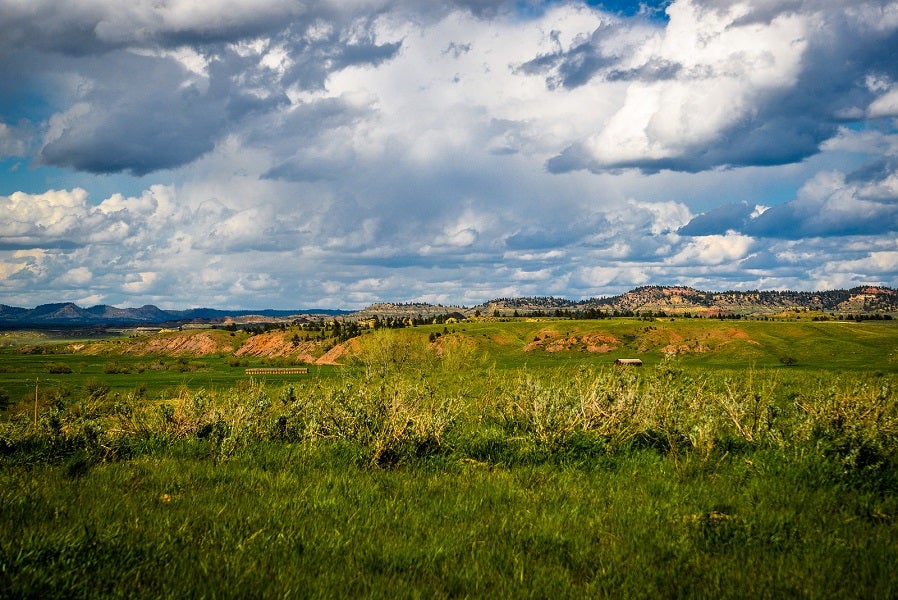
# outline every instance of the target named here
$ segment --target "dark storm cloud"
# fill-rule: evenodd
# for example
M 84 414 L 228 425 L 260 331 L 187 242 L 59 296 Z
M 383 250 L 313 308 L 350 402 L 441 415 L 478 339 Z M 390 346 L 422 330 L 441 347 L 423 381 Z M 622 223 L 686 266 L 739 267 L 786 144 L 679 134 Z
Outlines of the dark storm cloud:
M 730 230 L 741 231 L 748 222 L 754 209 L 745 202 L 741 202 L 718 207 L 697 216 L 677 231 L 680 235 L 697 236 L 723 234 Z
M 818 203 L 793 201 L 770 209 L 749 223 L 744 229 L 745 233 L 759 237 L 794 239 L 815 237 L 872 236 L 898 232 L 898 203 L 875 205 L 868 203 L 844 210 L 828 208 L 825 203 Z
M 613 30 L 610 23 L 597 29 L 588 41 L 579 44 L 568 50 L 561 49 L 557 31 L 549 34 L 558 47 L 557 51 L 550 54 L 540 56 L 524 63 L 517 68 L 520 73 L 532 75 L 541 74 L 546 76 L 546 84 L 551 89 L 562 87 L 567 88 L 576 88 L 588 82 L 594 75 L 611 67 L 619 61 L 619 57 L 605 55 L 601 46 L 600 41 L 604 33 Z
M 452 4 L 468 10 L 474 15 L 482 17 L 489 17 L 495 15 L 502 6 L 509 4 L 508 0 L 453 0 Z
M 103 15 L 102 7 L 80 8 L 69 3 L 63 4 L 37 1 L 29 3 L 7 1 L 0 2 L 0 56 L 7 56 L 14 52 L 25 50 L 39 50 L 81 56 L 103 51 L 110 46 L 97 38 L 96 28 Z
M 2 0 L 0 4 L 0 53 L 32 49 L 75 56 L 85 56 L 134 45 L 152 45 L 164 47 L 225 42 L 261 35 L 306 12 L 304 4 L 282 0 L 273 0 L 256 3 L 233 3 L 225 11 L 210 3 L 203 5 L 175 0 L 151 3 L 138 0 L 122 3 L 85 0 L 61 3 L 54 0 L 32 0 L 25 2 Z
M 857 185 L 861 185 L 868 182 L 874 182 L 887 180 L 898 172 L 898 156 L 883 156 L 869 162 L 856 169 L 847 175 L 845 179 L 847 184 Z
M 588 40 L 578 43 L 568 50 L 562 48 L 556 31 L 550 34 L 557 47 L 556 52 L 539 56 L 518 66 L 517 71 L 523 74 L 535 75 L 540 74 L 546 76 L 546 84 L 550 89 L 563 88 L 573 89 L 588 84 L 595 76 L 604 81 L 654 81 L 674 79 L 682 66 L 661 57 L 652 57 L 643 64 L 636 66 L 622 66 L 622 49 L 616 44 L 606 47 L 608 39 L 615 38 L 623 28 L 620 23 L 610 21 L 603 24 L 594 31 Z M 634 28 L 630 31 L 639 32 L 627 44 L 631 47 L 623 53 L 628 53 L 643 40 L 655 32 L 653 28 L 645 27 L 641 29 Z
M 128 172 L 139 175 L 182 166 L 209 152 L 224 135 L 241 130 L 251 116 L 274 112 L 289 102 L 285 93 L 293 83 L 307 89 L 320 89 L 330 74 L 356 64 L 376 65 L 394 56 L 402 43 L 378 43 L 372 31 L 373 15 L 360 21 L 350 12 L 321 3 L 309 9 L 291 1 L 271 0 L 252 11 L 240 4 L 234 14 L 176 2 L 145 6 L 140 4 L 116 6 L 93 2 L 64 4 L 36 1 L 28 8 L 0 1 L 0 53 L 5 83 L 0 83 L 0 108 L 22 106 L 34 95 L 49 104 L 41 111 L 39 102 L 26 117 L 34 122 L 57 112 L 47 125 L 44 141 L 36 158 L 38 164 L 71 168 L 92 173 Z M 289 68 L 284 72 L 261 65 L 261 56 L 236 52 L 232 45 L 264 34 L 263 51 L 274 45 L 289 58 Z M 205 73 L 193 73 L 164 49 L 176 51 L 186 46 L 195 52 L 195 61 L 205 61 Z M 308 31 L 315 26 L 330 31 L 325 37 L 312 39 Z
M 351 31 L 335 29 L 326 37 L 311 39 L 305 35 L 285 38 L 290 48 L 290 53 L 295 63 L 284 76 L 284 84 L 298 83 L 304 89 L 319 89 L 323 87 L 326 79 L 332 73 L 354 65 L 370 65 L 375 66 L 395 56 L 401 47 L 401 42 L 378 44 L 372 31 L 374 21 L 368 21 L 362 25 L 355 23 Z
M 713 235 L 733 231 L 757 237 L 795 240 L 804 238 L 858 236 L 875 236 L 898 232 L 898 171 L 878 168 L 874 172 L 880 175 L 875 179 L 863 178 L 857 174 L 847 178 L 839 173 L 822 173 L 803 187 L 797 197 L 785 203 L 768 209 L 758 215 L 753 215 L 754 209 L 744 202 L 722 206 L 695 217 L 677 232 L 682 235 L 691 236 Z
M 43 164 L 68 167 L 95 173 L 108 173 L 126 170 L 138 175 L 183 164 L 210 150 L 217 135 L 224 125 L 229 106 L 228 97 L 219 97 L 190 83 L 182 66 L 175 61 L 117 52 L 106 55 L 94 68 L 102 73 L 93 89 L 63 117 L 57 117 L 55 132 L 53 121 L 47 141 L 40 152 L 39 159 Z

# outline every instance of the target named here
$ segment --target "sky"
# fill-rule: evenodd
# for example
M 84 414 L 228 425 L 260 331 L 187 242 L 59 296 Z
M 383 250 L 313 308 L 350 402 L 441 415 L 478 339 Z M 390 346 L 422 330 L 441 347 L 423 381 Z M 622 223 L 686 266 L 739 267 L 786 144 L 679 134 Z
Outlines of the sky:
M 81 305 L 244 308 L 360 308 L 379 301 L 474 305 L 499 297 L 558 296 L 575 300 L 617 294 L 642 285 L 688 285 L 704 290 L 824 290 L 875 284 L 898 287 L 898 0 L 653 0 L 645 2 L 554 0 L 129 0 L 0 0 L 0 303 L 21 307 L 70 300 Z

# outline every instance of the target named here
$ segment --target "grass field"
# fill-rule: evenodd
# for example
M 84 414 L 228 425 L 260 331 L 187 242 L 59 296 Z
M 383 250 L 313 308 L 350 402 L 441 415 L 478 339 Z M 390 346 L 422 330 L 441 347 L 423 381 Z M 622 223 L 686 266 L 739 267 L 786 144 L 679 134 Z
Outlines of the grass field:
M 9 407 L 0 423 L 0 598 L 182 597 L 828 597 L 887 598 L 898 595 L 898 327 L 886 322 L 860 324 L 617 320 L 466 323 L 363 334 L 345 365 L 297 377 L 247 378 L 228 355 L 177 359 L 156 356 L 2 353 L 0 389 L 21 383 L 23 398 Z M 28 399 L 35 377 L 47 382 L 36 426 Z M 614 368 L 614 357 L 642 357 L 643 368 Z M 70 367 L 72 373 L 49 374 L 52 362 Z M 138 368 L 158 360 L 172 368 Z

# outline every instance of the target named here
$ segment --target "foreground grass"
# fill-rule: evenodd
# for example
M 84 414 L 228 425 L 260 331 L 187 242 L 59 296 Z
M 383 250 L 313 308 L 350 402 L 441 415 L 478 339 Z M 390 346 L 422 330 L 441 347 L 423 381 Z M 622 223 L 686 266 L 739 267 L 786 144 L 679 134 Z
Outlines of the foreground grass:
M 898 396 L 894 376 L 790 369 L 696 370 L 674 360 L 637 370 L 579 364 L 552 368 L 492 368 L 465 344 L 444 343 L 439 356 L 417 339 L 386 332 L 366 337 L 352 368 L 339 376 L 273 385 L 251 380 L 221 391 L 183 388 L 173 398 L 151 398 L 136 393 L 58 397 L 41 411 L 36 425 L 26 416 L 0 422 L 0 597 L 484 597 L 896 597 L 898 587 Z
M 163 455 L 99 465 L 76 477 L 59 465 L 3 472 L 0 490 L 4 533 L 0 551 L 5 597 L 282 597 L 286 596 L 481 597 L 893 597 L 898 588 L 895 496 L 838 482 L 822 482 L 799 456 L 787 462 L 765 451 L 708 464 L 692 457 L 677 459 L 646 450 L 578 464 L 532 464 L 503 467 L 434 459 L 391 470 L 358 469 L 352 449 L 335 445 L 312 448 L 289 444 L 261 444 L 224 463 L 214 463 L 188 442 Z

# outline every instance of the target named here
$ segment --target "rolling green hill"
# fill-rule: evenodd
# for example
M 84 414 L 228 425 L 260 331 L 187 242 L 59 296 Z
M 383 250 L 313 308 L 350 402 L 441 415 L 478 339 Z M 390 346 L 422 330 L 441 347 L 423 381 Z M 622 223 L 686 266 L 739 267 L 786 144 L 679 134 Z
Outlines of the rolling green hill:
M 674 359 L 685 365 L 726 368 L 761 367 L 780 367 L 786 362 L 795 367 L 834 370 L 866 370 L 892 372 L 898 370 L 898 322 L 814 322 L 728 321 L 687 319 L 669 320 L 606 319 L 597 321 L 560 320 L 465 323 L 447 326 L 426 326 L 420 330 L 448 330 L 450 335 L 471 338 L 479 349 L 500 365 L 537 365 L 570 362 L 612 362 L 618 357 L 638 357 L 648 365 Z
M 614 318 L 597 320 L 538 319 L 478 320 L 400 328 L 396 334 L 417 341 L 416 351 L 440 355 L 447 349 L 466 356 L 465 361 L 502 369 L 612 364 L 617 358 L 639 358 L 648 367 L 672 361 L 684 368 L 734 370 L 751 368 L 764 369 L 819 370 L 831 372 L 898 373 L 898 321 L 839 322 L 718 320 L 714 319 L 656 319 Z M 77 391 L 87 386 L 103 385 L 122 392 L 139 388 L 156 395 L 181 386 L 223 388 L 246 378 L 246 366 L 312 364 L 314 373 L 328 376 L 343 370 L 356 370 L 359 361 L 354 356 L 373 338 L 370 329 L 343 344 L 333 337 L 296 342 L 294 337 L 307 335 L 301 329 L 288 329 L 253 335 L 212 330 L 165 332 L 133 338 L 121 337 L 98 341 L 82 340 L 75 343 L 24 336 L 7 340 L 22 340 L 21 344 L 8 346 L 0 351 L 0 390 L 13 404 L 33 396 L 36 380 L 44 390 L 67 389 Z

